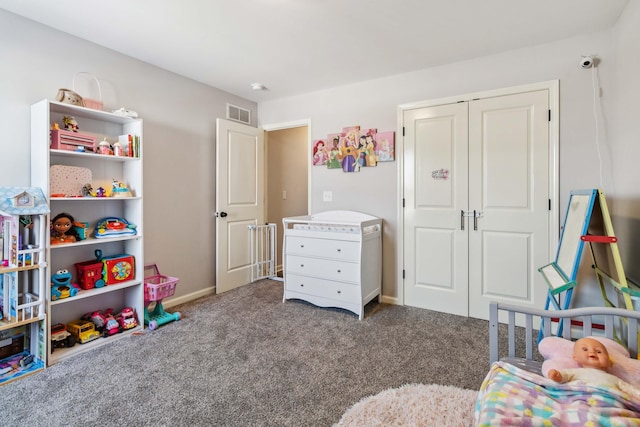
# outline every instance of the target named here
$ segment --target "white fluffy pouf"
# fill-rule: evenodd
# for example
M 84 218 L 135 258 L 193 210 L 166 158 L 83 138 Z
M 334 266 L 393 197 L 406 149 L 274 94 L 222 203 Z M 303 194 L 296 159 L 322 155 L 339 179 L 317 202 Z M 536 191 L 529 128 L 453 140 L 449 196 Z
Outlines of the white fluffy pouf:
M 473 425 L 475 403 L 478 392 L 450 386 L 436 385 L 408 384 L 397 388 L 386 390 L 376 395 L 364 398 L 347 410 L 335 427 L 411 426 L 431 426 L 464 427 Z

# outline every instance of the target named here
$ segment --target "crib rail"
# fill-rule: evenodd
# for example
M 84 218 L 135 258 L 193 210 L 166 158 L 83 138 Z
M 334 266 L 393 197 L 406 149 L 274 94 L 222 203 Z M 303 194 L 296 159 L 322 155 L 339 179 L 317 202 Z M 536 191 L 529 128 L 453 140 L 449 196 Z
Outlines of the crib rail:
M 542 332 L 542 337 L 553 336 L 552 319 L 561 319 L 566 322 L 561 337 L 572 340 L 583 336 L 600 335 L 621 342 L 629 351 L 631 357 L 636 358 L 638 354 L 638 320 L 640 320 L 640 312 L 620 308 L 602 307 L 588 307 L 560 310 L 544 310 L 491 302 L 490 307 L 489 336 L 490 340 L 490 365 L 499 359 L 499 320 L 502 311 L 507 313 L 508 357 L 516 357 L 516 315 L 525 316 L 525 358 L 532 361 L 533 355 L 534 318 L 541 318 L 543 327 Z M 574 320 L 582 323 L 581 327 L 572 327 Z M 593 326 L 603 324 L 603 329 Z

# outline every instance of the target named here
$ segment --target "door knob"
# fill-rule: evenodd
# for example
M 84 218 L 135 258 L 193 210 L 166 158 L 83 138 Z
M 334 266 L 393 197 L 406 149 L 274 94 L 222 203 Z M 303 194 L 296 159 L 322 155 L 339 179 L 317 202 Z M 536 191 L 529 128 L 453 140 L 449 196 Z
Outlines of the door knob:
M 222 218 L 227 217 L 228 214 L 226 212 L 222 211 L 223 212 L 216 212 L 216 217 L 220 217 Z

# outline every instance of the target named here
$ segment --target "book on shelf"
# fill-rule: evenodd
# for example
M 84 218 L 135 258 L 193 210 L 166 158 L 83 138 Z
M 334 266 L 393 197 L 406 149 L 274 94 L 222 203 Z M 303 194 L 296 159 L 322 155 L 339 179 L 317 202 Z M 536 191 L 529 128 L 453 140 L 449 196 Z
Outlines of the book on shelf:
M 129 157 L 136 157 L 136 158 L 140 157 L 140 135 L 124 134 L 119 136 L 118 141 L 122 147 L 125 154 Z

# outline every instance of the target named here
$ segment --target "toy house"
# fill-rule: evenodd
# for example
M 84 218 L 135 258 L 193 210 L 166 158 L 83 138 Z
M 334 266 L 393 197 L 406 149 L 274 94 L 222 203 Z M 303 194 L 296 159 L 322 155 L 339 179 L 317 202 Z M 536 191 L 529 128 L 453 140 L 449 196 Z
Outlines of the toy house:
M 45 302 L 47 281 L 45 275 L 45 244 L 44 240 L 47 224 L 48 205 L 41 189 L 33 187 L 0 187 L 0 354 L 0 384 L 43 369 L 46 351 L 45 334 L 46 323 Z

